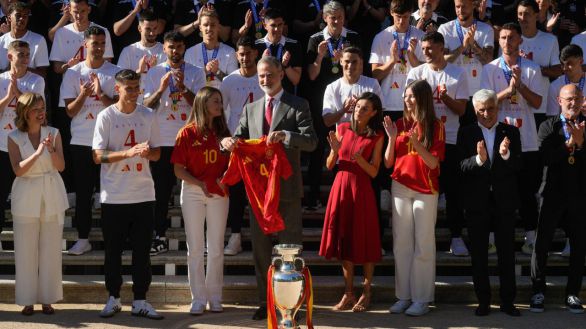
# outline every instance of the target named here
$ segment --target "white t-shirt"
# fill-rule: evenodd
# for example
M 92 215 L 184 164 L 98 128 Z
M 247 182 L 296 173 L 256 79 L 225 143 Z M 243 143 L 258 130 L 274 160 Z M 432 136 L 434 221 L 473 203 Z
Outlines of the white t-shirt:
M 382 95 L 381 100 L 385 111 L 403 111 L 404 107 L 402 94 L 403 95 L 408 72 L 412 69 L 408 59 L 406 57 L 406 49 L 405 52 L 405 63 L 396 63 L 390 72 L 381 82 L 381 91 Z M 372 45 L 369 63 L 374 64 L 384 64 L 391 59 L 391 45 L 395 39 L 394 34 L 396 30 L 393 25 L 380 32 L 375 37 Z M 397 33 L 399 46 L 399 49 L 405 48 L 405 36 L 409 34 L 409 39 L 414 38 L 420 40 L 424 36 L 424 32 L 416 28 L 411 26 L 408 33 Z M 421 42 L 418 41 L 415 52 L 416 57 L 422 62 L 424 62 L 424 56 L 421 47 Z
M 79 53 L 81 62 L 86 59 L 86 51 L 84 45 L 84 31 L 77 31 L 74 26 L 74 22 L 58 29 L 55 34 L 50 54 L 49 61 L 57 61 L 66 63 L 68 61 Z M 109 30 L 90 21 L 90 26 L 97 26 L 105 30 L 106 36 L 106 48 L 103 58 L 114 58 Z
M 466 73 L 468 85 L 469 97 L 471 96 L 480 89 L 480 75 L 483 65 L 475 55 L 473 52 L 467 52 L 459 55 L 453 64 L 463 69 Z M 438 32 L 444 36 L 445 43 L 445 47 L 451 52 L 463 45 L 457 31 L 457 19 L 441 25 L 438 29 Z M 476 22 L 477 28 L 474 39 L 481 48 L 494 47 L 494 31 L 491 25 L 478 21 Z M 470 27 L 466 28 L 462 27 L 462 36 L 465 36 Z
M 351 85 L 346 82 L 343 77 L 338 79 L 327 86 L 324 94 L 322 115 L 334 113 L 343 109 L 344 103 L 347 99 L 353 96 L 358 97 L 365 92 L 372 92 L 381 98 L 381 88 L 377 80 L 361 75 L 359 79 L 356 83 Z M 345 113 L 341 119 L 336 123 L 350 122 L 352 113 Z
M 4 109 L 0 118 L 0 150 L 8 153 L 7 146 L 7 135 L 16 128 L 14 121 L 16 117 L 16 109 L 17 99 L 15 96 Z M 17 80 L 17 88 L 22 92 L 33 92 L 39 94 L 44 98 L 45 80 L 40 76 L 32 72 L 28 72 L 22 77 Z M 0 93 L 2 97 L 7 94 L 10 83 L 10 72 L 8 71 L 0 74 Z M 1 170 L 12 170 L 8 168 L 4 168 Z
M 174 146 L 176 138 L 178 132 L 185 123 L 191 112 L 192 106 L 179 94 L 178 99 L 174 101 L 170 93 L 171 83 L 168 88 L 162 94 L 157 108 L 154 109 L 157 116 L 160 127 L 161 140 L 162 142 L 161 146 Z M 195 94 L 205 85 L 206 81 L 204 70 L 185 62 L 184 69 L 184 86 Z M 144 99 L 149 97 L 158 90 L 161 78 L 168 72 L 168 64 L 165 62 L 150 69 L 146 76 Z
M 263 97 L 264 93 L 259 84 L 258 74 L 248 78 L 241 75 L 240 71 L 236 70 L 226 77 L 222 82 L 220 89 L 221 90 L 223 99 L 224 111 L 230 132 L 233 134 L 238 126 L 243 109 L 245 105 L 253 102 Z
M 574 36 L 571 40 L 571 44 L 575 44 L 581 47 L 584 53 L 586 53 L 586 31 L 583 32 Z
M 167 57 L 164 53 L 162 44 L 158 42 L 153 47 L 144 47 L 139 41 L 123 48 L 118 60 L 118 66 L 122 69 L 129 69 L 135 71 L 138 69 L 139 61 L 144 55 L 157 57 L 156 65 L 160 64 L 166 61 Z M 136 103 L 143 103 L 144 90 L 146 73 L 142 73 L 140 81 L 141 91 Z
M 519 47 L 525 54 L 526 58 L 532 61 L 542 67 L 548 67 L 560 64 L 559 57 L 560 53 L 558 39 L 552 34 L 540 31 L 532 38 L 522 37 L 523 41 Z M 547 104 L 545 97 L 539 110 L 533 113 L 546 113 L 546 108 Z M 545 88 L 549 88 L 550 81 L 548 77 L 542 75 L 542 78 Z
M 159 128 L 156 117 L 152 110 L 138 103 L 134 112 L 127 114 L 120 112 L 117 108 L 115 103 L 102 111 L 98 115 L 94 132 L 92 147 L 95 150 L 121 151 L 131 149 L 134 145 L 147 141 L 151 148 L 161 147 L 160 142 Z M 111 163 L 102 163 L 100 179 L 101 189 L 100 199 L 101 203 L 118 204 L 127 204 L 154 201 L 155 197 L 154 185 L 150 170 L 149 160 L 138 156 Z
M 552 82 L 549 87 L 547 102 L 547 107 L 546 116 L 556 116 L 560 114 L 561 108 L 558 102 L 557 98 L 562 87 L 570 83 L 580 87 L 580 82 L 576 83 L 569 82 L 569 80 L 566 80 L 566 75 L 562 75 Z M 582 90 L 583 94 L 586 94 L 586 74 L 582 74 Z M 545 102 L 545 99 L 542 101 Z
M 9 44 L 13 41 L 18 40 L 24 41 L 29 44 L 30 56 L 30 61 L 28 67 L 31 68 L 46 67 L 50 65 L 49 63 L 47 43 L 42 35 L 29 31 L 28 31 L 20 38 L 16 39 L 12 37 L 10 32 L 6 33 L 0 37 L 0 69 L 4 70 L 8 68 L 9 64 L 7 56 Z
M 439 97 L 439 91 L 441 86 L 445 86 L 448 96 L 456 100 L 468 100 L 469 96 L 467 77 L 466 72 L 461 68 L 451 63 L 447 63 L 446 67 L 441 71 L 435 71 L 430 68 L 429 64 L 425 63 L 413 69 L 409 73 L 406 81 L 406 85 L 415 80 L 426 80 L 430 85 L 433 92 L 434 106 L 437 118 L 444 122 L 446 137 L 446 143 L 455 145 L 457 141 L 457 134 L 459 127 L 459 116 L 447 107 Z
M 60 90 L 60 94 L 59 107 L 65 107 L 65 99 L 75 99 L 80 93 L 80 80 L 85 83 L 90 80 L 89 75 L 94 72 L 99 79 L 102 92 L 112 99 L 115 95 L 115 81 L 114 76 L 121 68 L 107 61 L 98 69 L 92 69 L 88 67 L 85 61 L 75 65 L 67 70 L 64 75 Z M 93 133 L 98 113 L 105 108 L 102 102 L 95 94 L 87 97 L 80 111 L 71 119 L 71 144 L 76 145 L 91 146 Z
M 219 46 L 218 52 L 215 58 L 217 58 L 219 62 L 219 70 L 226 75 L 229 74 L 238 69 L 238 65 L 235 50 L 221 42 Z M 197 67 L 204 69 L 205 65 L 202 49 L 203 42 L 191 47 L 186 51 L 184 58 L 185 61 Z M 212 80 L 208 77 L 207 85 L 214 87 L 219 89 L 222 82 L 216 77 Z M 214 50 L 206 50 L 208 62 L 213 59 Z
M 508 124 L 514 125 L 520 130 L 522 149 L 523 152 L 536 151 L 539 149 L 536 125 L 534 115 L 537 109 L 530 107 L 518 91 L 515 96 L 500 102 L 499 115 L 499 120 Z M 500 57 L 484 66 L 481 76 L 481 88 L 491 89 L 498 93 L 510 86 L 500 66 Z M 530 90 L 539 95 L 546 95 L 547 90 L 543 83 L 540 66 L 531 61 L 523 58 L 520 63 L 521 73 L 521 80 Z M 542 102 L 546 100 L 544 96 Z

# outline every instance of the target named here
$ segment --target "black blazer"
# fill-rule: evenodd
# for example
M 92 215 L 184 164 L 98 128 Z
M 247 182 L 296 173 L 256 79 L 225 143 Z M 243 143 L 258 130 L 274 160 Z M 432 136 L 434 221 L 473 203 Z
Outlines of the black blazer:
M 497 123 L 493 152 L 493 161 L 487 159 L 483 165 L 479 166 L 476 161 L 477 151 L 477 143 L 484 139 L 481 129 L 477 123 L 461 128 L 458 133 L 457 144 L 460 157 L 460 165 L 463 175 L 461 190 L 461 197 L 463 209 L 478 211 L 487 211 L 489 206 L 489 198 L 492 190 L 498 209 L 510 211 L 518 208 L 519 202 L 517 176 L 521 168 L 521 146 L 519 130 L 513 126 L 502 123 Z M 510 141 L 509 151 L 511 155 L 507 160 L 503 160 L 499 153 L 500 144 L 506 135 Z

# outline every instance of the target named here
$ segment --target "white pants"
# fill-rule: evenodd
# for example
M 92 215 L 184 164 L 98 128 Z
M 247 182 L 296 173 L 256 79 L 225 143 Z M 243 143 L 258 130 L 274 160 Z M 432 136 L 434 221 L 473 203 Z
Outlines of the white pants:
M 24 306 L 38 303 L 45 304 L 53 304 L 63 298 L 62 279 L 62 245 L 63 221 L 64 213 L 47 217 L 44 214 L 44 207 L 41 207 L 41 218 L 36 218 L 15 216 L 13 220 L 15 261 L 15 296 L 16 304 Z
M 181 204 L 185 227 L 188 252 L 187 256 L 188 274 L 192 298 L 192 302 L 197 302 L 205 305 L 208 301 L 221 302 L 223 285 L 224 237 L 228 212 L 229 198 L 215 195 L 209 198 L 205 196 L 200 187 L 182 182 Z M 207 269 L 204 273 L 204 244 L 207 239 Z M 204 223 L 205 225 L 206 238 L 204 241 Z
M 392 219 L 393 241 L 393 251 L 395 259 L 395 282 L 396 298 L 403 300 L 411 300 L 415 302 L 432 302 L 434 298 L 435 278 L 435 258 L 436 254 L 435 237 L 435 226 L 437 215 L 438 194 L 425 194 L 419 193 L 393 180 L 392 189 L 393 214 Z

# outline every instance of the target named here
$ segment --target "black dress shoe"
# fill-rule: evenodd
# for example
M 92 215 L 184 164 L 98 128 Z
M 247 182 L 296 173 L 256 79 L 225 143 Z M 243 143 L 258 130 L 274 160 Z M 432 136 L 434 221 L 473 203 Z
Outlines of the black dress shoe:
M 512 304 L 509 304 L 505 305 L 501 305 L 500 307 L 500 311 L 505 313 L 510 316 L 517 317 L 521 315 L 520 311 Z
M 267 307 L 265 306 L 259 306 L 252 317 L 253 320 L 263 320 L 267 318 Z
M 489 315 L 490 311 L 491 311 L 490 306 L 490 304 L 486 304 L 482 303 L 478 305 L 478 306 L 475 310 L 475 315 L 478 316 L 485 316 Z

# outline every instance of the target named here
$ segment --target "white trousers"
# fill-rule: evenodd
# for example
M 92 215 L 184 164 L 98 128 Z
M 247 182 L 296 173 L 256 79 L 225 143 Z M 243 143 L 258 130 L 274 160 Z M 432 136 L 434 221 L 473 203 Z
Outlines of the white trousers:
M 36 218 L 15 216 L 13 220 L 15 261 L 15 296 L 16 304 L 24 306 L 38 303 L 45 304 L 53 304 L 63 298 L 62 279 L 62 251 L 63 213 L 45 217 L 44 212 L 44 207 L 41 207 L 41 218 Z
M 181 205 L 185 227 L 188 252 L 187 256 L 188 274 L 192 298 L 192 302 L 197 302 L 205 305 L 207 301 L 218 302 L 222 301 L 224 249 L 224 237 L 228 212 L 229 198 L 215 195 L 209 198 L 205 196 L 200 187 L 182 182 Z M 204 272 L 204 248 L 207 239 L 207 268 Z M 206 234 L 204 240 L 204 229 Z
M 425 194 L 419 193 L 393 180 L 392 187 L 392 194 L 393 212 L 392 219 L 393 241 L 393 251 L 395 259 L 395 282 L 396 298 L 403 300 L 411 300 L 415 302 L 430 302 L 434 301 L 435 277 L 435 258 L 436 254 L 435 237 L 435 226 L 437 215 L 438 194 Z

